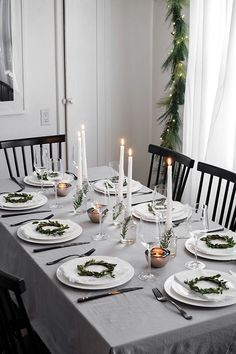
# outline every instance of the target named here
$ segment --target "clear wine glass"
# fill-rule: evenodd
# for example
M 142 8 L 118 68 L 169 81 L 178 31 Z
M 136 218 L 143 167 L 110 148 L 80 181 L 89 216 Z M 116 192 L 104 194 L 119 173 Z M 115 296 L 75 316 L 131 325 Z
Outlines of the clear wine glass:
M 153 247 L 158 246 L 159 248 L 160 244 L 161 233 L 160 230 L 160 219 L 158 215 L 156 215 L 155 222 L 151 223 L 145 222 L 141 217 L 140 219 L 138 227 L 138 232 L 137 232 L 140 243 L 146 248 L 147 252 L 147 260 L 148 262 L 147 271 L 143 272 L 141 272 L 138 276 L 139 279 L 143 281 L 151 280 L 155 280 L 160 276 L 157 274 L 153 274 L 151 270 L 151 251 Z
M 207 205 L 201 205 L 197 204 L 192 208 L 191 209 L 191 213 L 190 213 L 187 221 L 188 223 L 188 227 L 189 233 L 193 241 L 194 249 L 194 255 L 195 259 L 191 261 L 189 261 L 185 263 L 185 267 L 188 269 L 204 269 L 206 265 L 202 262 L 198 260 L 197 247 L 198 241 L 202 234 L 208 230 L 209 226 L 208 214 L 207 209 Z
M 44 177 L 45 175 L 47 179 L 48 163 L 49 161 L 48 152 L 47 148 L 43 147 L 36 147 L 34 150 L 34 168 L 38 178 L 40 179 L 41 188 L 40 191 L 41 193 L 45 191 L 44 186 Z
M 109 209 L 109 200 L 110 202 L 109 188 L 103 193 L 99 193 L 94 190 L 93 189 L 92 206 L 98 214 L 99 216 L 99 231 L 96 235 L 92 235 L 92 239 L 96 241 L 98 241 L 105 240 L 109 238 L 109 235 L 104 231 L 103 222 L 104 217 L 108 211 Z
M 60 207 L 58 203 L 57 188 L 58 184 L 62 181 L 64 175 L 63 164 L 62 159 L 58 158 L 51 158 L 49 161 L 49 166 L 48 175 L 49 180 L 53 182 L 54 188 L 54 193 L 55 197 L 54 202 L 50 204 L 50 207 L 53 208 L 58 208 Z

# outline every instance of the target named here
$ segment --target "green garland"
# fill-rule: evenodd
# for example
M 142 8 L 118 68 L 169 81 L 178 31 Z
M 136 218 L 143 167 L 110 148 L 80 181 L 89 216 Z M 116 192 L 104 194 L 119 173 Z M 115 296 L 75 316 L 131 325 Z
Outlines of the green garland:
M 10 193 L 6 196 L 4 196 L 6 202 L 11 203 L 24 203 L 33 199 L 33 195 L 25 193 Z
M 36 221 L 32 223 L 34 224 L 38 224 L 36 228 L 36 232 L 37 231 L 40 233 L 48 235 L 53 235 L 53 236 L 57 235 L 61 235 L 60 236 L 64 234 L 66 229 L 69 229 L 69 227 L 66 223 L 66 225 L 62 224 L 57 221 L 54 221 L 51 220 L 47 221 L 42 221 L 40 222 Z M 46 226 L 46 230 L 45 228 Z M 49 227 L 51 228 L 48 228 Z
M 214 234 L 216 235 L 208 235 L 199 239 L 202 241 L 205 241 L 207 246 L 210 248 L 219 249 L 225 249 L 234 247 L 236 244 L 236 243 L 234 240 L 234 238 L 226 235 L 220 235 Z M 221 240 L 227 242 L 225 243 L 212 243 L 213 240 Z
M 165 112 L 156 120 L 161 123 L 165 123 L 164 129 L 160 137 L 162 146 L 173 149 L 181 145 L 181 140 L 179 136 L 179 129 L 182 123 L 179 111 L 179 106 L 184 104 L 185 85 L 186 77 L 186 62 L 188 54 L 187 43 L 188 38 L 187 33 L 187 27 L 182 12 L 183 8 L 188 4 L 188 0 L 167 0 L 168 10 L 166 20 L 170 19 L 173 29 L 171 33 L 173 36 L 173 48 L 162 66 L 163 71 L 170 70 L 171 72 L 171 76 L 169 81 L 166 86 L 167 95 L 159 103 L 160 105 L 165 107 Z
M 190 288 L 190 289 L 203 295 L 206 294 L 222 294 L 223 290 L 225 290 L 230 289 L 226 286 L 227 282 L 228 281 L 221 280 L 219 279 L 221 275 L 219 274 L 215 274 L 217 275 L 209 276 L 203 276 L 197 277 L 189 281 L 187 280 L 183 282 L 188 285 Z M 215 283 L 219 287 L 209 288 L 201 288 L 195 285 L 200 281 L 205 281 L 203 280 L 208 281 Z
M 93 259 L 92 259 L 88 261 L 83 265 L 79 265 L 77 266 L 78 274 L 81 276 L 92 276 L 98 278 L 100 278 L 104 276 L 109 275 L 113 278 L 116 276 L 113 273 L 114 270 L 117 264 L 114 264 L 106 262 L 102 260 L 101 261 L 97 261 Z M 87 269 L 86 268 L 93 265 L 100 265 L 107 268 L 99 272 L 95 271 L 90 271 Z

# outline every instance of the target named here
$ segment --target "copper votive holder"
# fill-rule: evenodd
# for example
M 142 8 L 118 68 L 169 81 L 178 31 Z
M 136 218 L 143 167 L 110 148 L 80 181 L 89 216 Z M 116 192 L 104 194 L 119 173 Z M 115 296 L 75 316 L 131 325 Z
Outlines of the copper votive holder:
M 154 268 L 160 268 L 167 264 L 170 258 L 170 251 L 167 249 L 166 249 L 159 247 L 153 247 L 150 252 L 151 262 L 151 266 Z M 148 256 L 148 250 L 145 251 L 146 259 Z
M 67 196 L 70 190 L 72 185 L 68 183 L 64 182 L 60 182 L 59 184 L 58 182 L 57 189 L 57 195 L 61 197 L 63 197 Z
M 95 223 L 99 223 L 99 212 L 94 208 L 92 207 L 87 210 L 87 213 L 91 221 Z M 105 209 L 102 213 L 102 220 L 105 217 L 108 211 L 108 209 Z

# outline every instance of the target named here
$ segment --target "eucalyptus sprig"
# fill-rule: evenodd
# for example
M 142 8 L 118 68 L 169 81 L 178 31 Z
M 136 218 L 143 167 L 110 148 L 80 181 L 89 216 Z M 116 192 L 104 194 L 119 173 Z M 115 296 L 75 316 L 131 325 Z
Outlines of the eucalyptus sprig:
M 222 294 L 223 290 L 227 290 L 229 289 L 226 284 L 228 282 L 222 279 L 218 279 L 222 276 L 219 274 L 215 274 L 217 275 L 207 276 L 203 276 L 197 277 L 191 280 L 185 280 L 184 283 L 188 285 L 192 291 L 198 292 L 199 293 L 203 295 L 206 294 Z M 201 288 L 196 285 L 199 281 L 208 281 L 212 282 L 217 285 L 219 285 L 217 287 L 203 288 Z
M 93 259 L 92 259 L 88 261 L 83 265 L 77 265 L 78 274 L 81 276 L 90 276 L 98 278 L 104 277 L 104 276 L 108 275 L 114 278 L 115 276 L 113 273 L 114 270 L 117 264 L 114 264 L 103 261 L 104 260 L 97 261 Z M 87 269 L 90 265 L 91 267 L 93 265 L 99 265 L 105 267 L 105 269 L 99 272 L 95 271 L 91 271 Z
M 217 249 L 225 249 L 234 247 L 236 244 L 236 243 L 234 240 L 234 238 L 226 235 L 220 235 L 217 234 L 213 235 L 208 235 L 200 238 L 201 241 L 205 241 L 207 246 L 210 248 Z M 212 243 L 213 240 L 217 240 L 226 241 L 226 243 Z
M 11 203 L 24 203 L 33 199 L 33 195 L 32 194 L 24 193 L 10 193 L 6 196 L 4 196 L 6 202 Z
M 54 235 L 52 236 L 59 235 L 63 235 L 66 229 L 69 229 L 69 227 L 67 224 L 65 225 L 55 220 L 51 220 L 47 221 L 43 221 L 37 222 L 39 221 L 34 221 L 33 224 L 38 224 L 36 228 L 36 232 L 37 231 L 40 233 L 48 235 Z

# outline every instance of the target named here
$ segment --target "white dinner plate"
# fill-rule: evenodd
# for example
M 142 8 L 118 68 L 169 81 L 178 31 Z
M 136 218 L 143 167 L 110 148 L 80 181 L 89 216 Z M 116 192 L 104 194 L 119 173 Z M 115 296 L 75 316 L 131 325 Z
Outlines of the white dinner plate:
M 175 274 L 172 283 L 172 287 L 174 291 L 180 295 L 189 299 L 200 301 L 209 302 L 216 302 L 220 301 L 221 302 L 233 297 L 234 299 L 236 296 L 236 278 L 229 274 L 221 271 L 211 270 L 207 269 L 201 270 L 194 269 L 196 270 L 188 270 L 180 272 Z M 228 290 L 224 290 L 221 294 L 201 294 L 191 290 L 188 285 L 183 282 L 186 280 L 190 280 L 202 276 L 212 276 L 220 273 L 221 277 L 219 278 L 227 282 Z M 208 288 L 212 286 L 212 283 L 208 281 L 202 281 L 200 286 L 203 287 Z
M 33 196 L 32 200 L 30 200 L 24 203 L 12 203 L 6 202 L 4 196 L 7 196 L 8 194 L 9 193 L 0 195 L 0 208 L 6 210 L 24 210 L 36 208 L 41 206 L 47 203 L 48 200 L 47 197 L 42 194 L 39 194 L 35 192 L 31 192 L 26 194 L 30 194 Z
M 195 306 L 212 308 L 217 307 L 223 307 L 232 305 L 236 303 L 236 296 L 231 298 L 228 298 L 223 301 L 206 301 L 196 300 L 190 299 L 180 295 L 181 294 L 176 293 L 172 286 L 174 278 L 174 274 L 166 280 L 164 284 L 164 288 L 167 294 L 174 299 L 181 302 L 186 304 Z
M 200 237 L 197 244 L 197 248 L 201 253 L 219 256 L 231 256 L 235 255 L 236 257 L 236 244 L 235 246 L 231 248 L 221 249 L 212 248 L 208 247 L 205 241 L 201 240 L 201 238 L 207 236 L 207 234 L 205 234 Z M 231 231 L 227 231 L 229 232 L 219 232 L 214 234 L 216 234 L 220 236 L 228 236 L 233 238 L 236 243 L 236 234 Z M 215 243 L 219 243 L 220 241 L 218 240 L 216 240 L 211 242 Z M 213 235 L 213 233 L 211 234 L 208 235 Z M 223 241 L 224 243 L 226 242 L 224 241 Z
M 38 179 L 36 175 L 37 174 L 32 174 L 34 175 L 25 176 L 24 178 L 24 182 L 29 185 L 39 187 L 41 187 L 41 180 Z M 60 180 L 60 182 L 71 183 L 73 180 L 73 176 L 65 173 L 62 180 Z M 51 180 L 43 180 L 43 183 L 42 183 L 44 187 L 52 187 L 53 185 L 53 181 Z
M 197 251 L 197 255 L 202 258 L 213 260 L 223 261 L 234 260 L 236 259 L 236 254 L 221 256 L 223 255 L 217 255 L 207 254 L 202 252 L 198 250 Z M 185 247 L 188 251 L 194 255 L 195 254 L 194 247 L 194 242 L 193 238 L 188 238 L 185 243 Z
M 35 229 L 37 225 L 32 223 L 32 222 L 25 224 L 18 228 L 17 232 L 17 236 L 21 239 L 27 242 L 41 244 L 54 244 L 66 242 L 72 240 L 76 238 L 82 233 L 82 229 L 81 226 L 69 220 L 57 220 L 61 223 L 70 225 L 70 229 L 66 230 L 64 234 L 60 236 L 55 236 L 40 234 L 41 233 L 35 231 Z M 32 230 L 32 234 L 30 234 L 30 230 Z M 55 219 L 51 219 L 49 220 L 53 220 Z M 42 220 L 40 221 L 44 221 L 46 220 Z
M 95 181 L 94 188 L 97 192 L 103 193 L 107 192 L 107 188 L 105 187 L 105 183 L 109 180 L 100 180 L 96 182 Z M 142 184 L 140 182 L 133 180 L 132 181 L 132 185 L 131 192 L 133 193 L 138 191 L 142 188 Z M 110 183 L 114 186 L 113 188 L 109 188 L 109 193 L 113 195 L 115 195 L 117 192 L 117 188 L 115 188 L 115 185 L 117 186 L 117 184 L 114 184 L 112 182 L 108 182 Z M 124 186 L 123 189 L 123 194 L 126 194 L 127 192 L 127 186 Z
M 116 257 L 100 256 L 91 256 L 87 257 L 76 258 L 71 260 L 61 265 L 57 270 L 56 274 L 58 279 L 64 284 L 68 286 L 80 289 L 93 290 L 107 289 L 119 286 L 129 281 L 133 277 L 134 273 L 134 268 L 127 262 Z M 77 272 L 77 264 L 85 264 L 85 262 L 92 259 L 97 260 L 103 260 L 108 263 L 117 264 L 117 268 L 115 271 L 115 278 L 111 278 L 109 275 L 103 278 L 86 277 L 80 276 Z M 105 269 L 98 266 L 94 266 L 98 270 Z
M 146 221 L 151 222 L 155 222 L 155 217 L 148 209 L 148 204 L 150 204 L 150 202 L 145 202 L 147 203 L 141 203 L 137 205 L 132 208 L 132 214 L 137 218 L 141 218 Z M 175 221 L 185 220 L 186 219 L 188 215 L 188 211 L 186 206 L 179 202 L 175 201 L 173 201 L 172 220 Z M 165 221 L 166 215 L 166 210 L 162 211 L 160 209 L 159 213 L 161 213 L 163 217 L 164 222 Z

